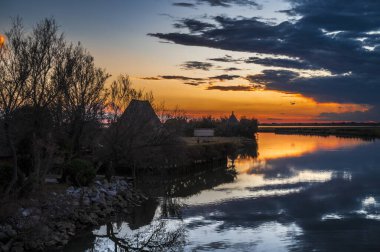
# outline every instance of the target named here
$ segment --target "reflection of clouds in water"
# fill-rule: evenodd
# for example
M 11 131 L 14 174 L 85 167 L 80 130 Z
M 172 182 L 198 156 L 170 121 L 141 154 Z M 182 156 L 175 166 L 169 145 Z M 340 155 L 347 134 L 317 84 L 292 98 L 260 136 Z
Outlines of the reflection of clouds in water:
M 380 220 L 380 205 L 373 196 L 368 196 L 361 200 L 360 209 L 354 211 L 342 212 L 338 214 L 334 213 L 327 214 L 323 215 L 321 219 L 324 221 L 327 220 L 338 220 L 346 218 L 346 219 L 351 218 L 357 218 L 373 220 Z
M 333 172 L 329 171 L 316 171 L 306 170 L 297 172 L 293 177 L 269 179 L 266 179 L 264 174 L 239 174 L 236 180 L 232 183 L 223 184 L 212 189 L 203 191 L 199 194 L 191 197 L 185 200 L 185 203 L 189 205 L 210 204 L 214 204 L 217 202 L 221 202 L 230 200 L 234 200 L 242 198 L 252 198 L 276 196 L 281 196 L 289 194 L 296 193 L 308 188 L 308 185 L 314 183 L 320 183 L 328 181 L 333 178 Z
M 254 228 L 238 227 L 231 228 L 227 230 L 223 228 L 224 222 L 222 221 L 210 221 L 201 216 L 197 216 L 184 220 L 188 228 L 188 238 L 189 242 L 186 247 L 186 251 L 218 251 L 228 248 L 227 251 L 244 251 L 248 248 L 253 249 L 250 251 L 288 251 L 290 246 L 295 245 L 294 237 L 302 235 L 302 230 L 295 223 L 283 224 L 274 221 L 261 224 Z M 196 223 L 202 223 L 202 225 L 193 225 L 194 221 Z
M 374 197 L 369 197 L 365 198 L 362 202 L 363 206 L 369 206 L 376 205 L 376 201 Z
M 327 214 L 323 215 L 321 219 L 323 220 L 321 221 L 330 220 L 338 220 L 344 218 L 344 216 L 336 214 Z
M 380 205 L 377 201 L 373 196 L 368 196 L 362 200 L 361 209 L 357 210 L 356 213 L 357 214 L 362 217 L 367 219 L 374 220 L 379 220 L 380 222 Z

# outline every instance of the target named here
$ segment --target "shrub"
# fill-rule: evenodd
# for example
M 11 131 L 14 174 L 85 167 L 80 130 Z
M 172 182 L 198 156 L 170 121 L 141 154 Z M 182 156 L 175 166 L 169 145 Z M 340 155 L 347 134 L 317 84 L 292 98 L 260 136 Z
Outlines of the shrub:
M 5 163 L 1 163 L 0 166 L 0 192 L 4 191 L 7 186 L 11 180 L 12 178 L 12 172 L 13 168 L 11 164 Z
M 75 159 L 66 164 L 66 172 L 68 181 L 72 183 L 73 185 L 78 186 L 87 186 L 91 184 L 94 180 L 96 176 L 96 171 L 92 163 L 86 160 L 80 159 Z

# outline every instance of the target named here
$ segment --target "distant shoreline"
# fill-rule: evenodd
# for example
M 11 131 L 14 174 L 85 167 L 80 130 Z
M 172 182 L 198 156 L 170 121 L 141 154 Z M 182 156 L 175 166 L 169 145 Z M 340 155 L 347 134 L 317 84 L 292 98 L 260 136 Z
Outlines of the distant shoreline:
M 281 125 L 259 125 L 258 132 L 270 132 L 278 134 L 290 134 L 307 135 L 330 136 L 348 137 L 371 138 L 380 138 L 380 125 L 374 124 L 362 124 L 358 125 L 346 124 L 340 124 L 320 125 L 322 124 L 314 125 L 307 124 L 289 125 Z

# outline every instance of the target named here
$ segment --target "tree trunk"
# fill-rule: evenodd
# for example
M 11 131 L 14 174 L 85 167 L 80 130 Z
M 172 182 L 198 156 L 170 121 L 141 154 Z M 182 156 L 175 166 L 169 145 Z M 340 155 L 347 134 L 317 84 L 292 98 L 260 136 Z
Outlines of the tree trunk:
M 6 194 L 9 194 L 16 183 L 18 178 L 18 162 L 16 150 L 13 140 L 11 136 L 9 124 L 8 120 L 6 118 L 6 122 L 4 124 L 4 129 L 5 131 L 7 144 L 9 145 L 11 152 L 13 163 L 12 179 L 11 180 L 8 186 L 5 191 Z
M 40 157 L 40 149 L 38 141 L 36 132 L 33 132 L 32 135 L 32 148 L 33 166 L 33 170 L 31 175 L 30 178 L 33 185 L 33 189 L 35 189 L 35 183 L 38 183 L 40 179 L 41 162 Z
M 50 168 L 53 161 L 54 147 L 53 145 L 52 132 L 48 133 L 48 137 L 46 145 L 46 156 L 43 160 L 43 165 L 41 165 L 41 168 L 39 181 L 40 185 L 43 185 L 45 181 L 46 176 Z

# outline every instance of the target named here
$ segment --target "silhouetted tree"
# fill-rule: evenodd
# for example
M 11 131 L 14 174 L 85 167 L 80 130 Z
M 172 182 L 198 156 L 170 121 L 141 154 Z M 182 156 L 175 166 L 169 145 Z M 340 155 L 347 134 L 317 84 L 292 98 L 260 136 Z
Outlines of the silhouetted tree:
M 110 75 L 103 69 L 96 67 L 94 63 L 94 58 L 79 44 L 76 46 L 71 45 L 65 49 L 63 54 L 56 64 L 53 78 L 61 92 L 56 102 L 56 109 L 61 112 L 61 119 L 64 123 L 65 129 L 68 137 L 69 155 L 69 160 L 73 156 L 78 155 L 81 147 L 81 139 L 84 133 L 84 129 L 86 129 L 86 133 L 90 133 L 90 125 L 99 123 L 102 119 L 107 97 L 107 93 L 104 86 L 107 79 Z
M 15 111 L 25 105 L 26 99 L 26 88 L 25 84 L 30 74 L 29 53 L 26 39 L 24 36 L 22 23 L 20 18 L 16 18 L 13 22 L 12 27 L 9 32 L 6 33 L 8 40 L 4 47 L 0 47 L 0 114 L 5 134 L 6 142 L 10 149 L 13 161 L 13 168 L 12 177 L 5 191 L 7 195 L 15 184 L 18 178 L 18 165 L 17 152 L 14 139 L 14 135 L 11 131 L 13 127 L 12 122 Z
M 29 75 L 25 82 L 26 88 L 25 92 L 27 103 L 32 109 L 31 113 L 33 123 L 32 130 L 32 148 L 31 152 L 33 161 L 33 172 L 29 179 L 42 183 L 45 175 L 51 163 L 55 148 L 53 138 L 53 130 L 50 124 L 44 125 L 45 118 L 50 115 L 50 109 L 56 98 L 59 96 L 61 89 L 58 82 L 54 81 L 53 77 L 55 73 L 55 67 L 63 53 L 65 46 L 65 42 L 63 38 L 63 34 L 59 34 L 57 25 L 54 19 L 45 19 L 38 23 L 31 33 L 27 37 L 27 47 L 29 55 L 29 64 L 30 70 Z
M 136 89 L 132 87 L 132 83 L 128 75 L 124 74 L 120 74 L 115 81 L 113 81 L 109 89 L 109 93 L 107 106 L 109 117 L 109 123 L 115 123 L 126 109 L 132 99 L 137 99 L 148 100 L 152 104 L 154 104 L 154 95 L 150 92 L 147 93 L 140 89 Z

